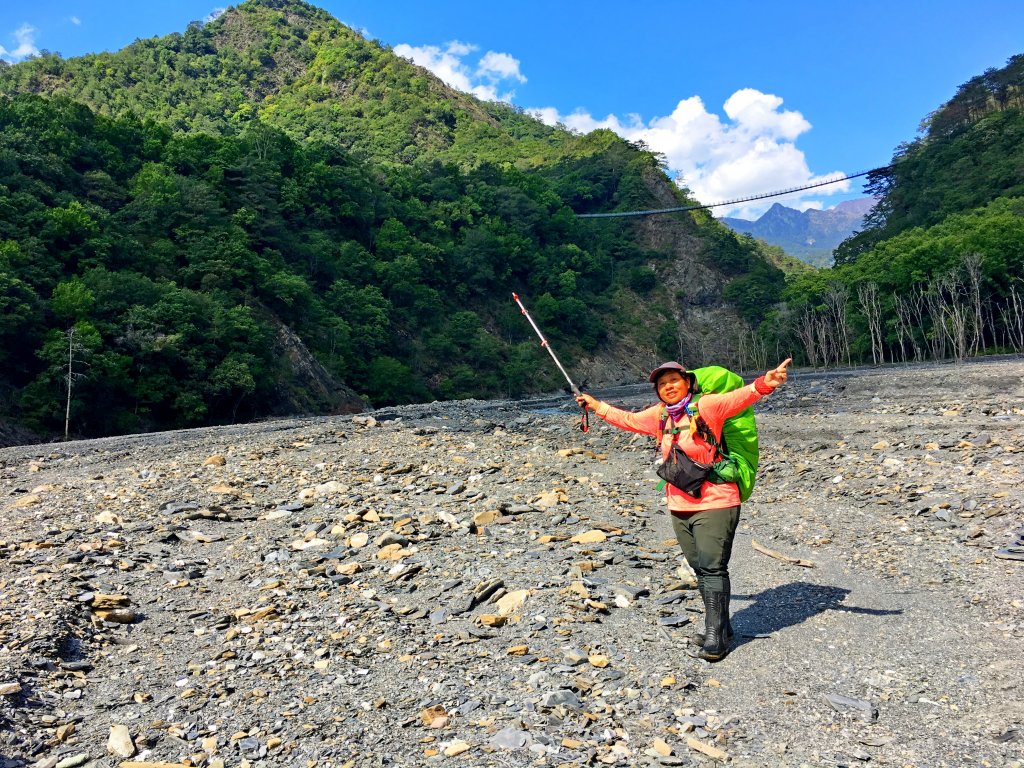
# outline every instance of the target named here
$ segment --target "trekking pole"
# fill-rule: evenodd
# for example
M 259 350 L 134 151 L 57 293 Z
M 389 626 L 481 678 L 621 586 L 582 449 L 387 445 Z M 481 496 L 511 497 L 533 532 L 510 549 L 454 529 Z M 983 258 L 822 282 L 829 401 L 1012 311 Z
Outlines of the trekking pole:
M 513 298 L 541 341 L 541 346 L 547 350 L 552 359 L 567 381 L 573 394 L 578 397 L 581 393 L 579 389 L 574 383 L 558 359 L 549 343 L 525 307 L 517 294 L 513 292 Z M 582 405 L 583 413 L 580 426 L 581 431 L 585 432 L 589 432 L 589 419 L 587 405 Z

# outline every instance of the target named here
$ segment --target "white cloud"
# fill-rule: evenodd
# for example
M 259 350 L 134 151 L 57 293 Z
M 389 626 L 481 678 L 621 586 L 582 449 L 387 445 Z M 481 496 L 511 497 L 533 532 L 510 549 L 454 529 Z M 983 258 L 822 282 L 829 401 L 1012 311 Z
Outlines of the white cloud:
M 217 7 L 212 10 L 203 20 L 203 24 L 206 24 L 216 20 L 218 18 L 225 13 L 227 9 L 224 7 Z
M 529 114 L 546 124 L 553 126 L 559 123 L 566 124 L 563 120 L 567 119 L 561 116 L 556 108 L 552 107 L 536 108 L 529 110 Z
M 77 16 L 72 16 L 67 19 L 74 25 L 76 26 L 80 26 L 82 22 L 81 21 Z
M 510 102 L 514 96 L 514 90 L 500 91 L 505 81 L 527 82 L 521 72 L 519 60 L 506 53 L 487 51 L 477 62 L 475 67 L 463 60 L 479 50 L 477 46 L 459 41 L 452 41 L 443 46 L 411 46 L 405 43 L 394 46 L 393 50 L 395 54 L 429 70 L 451 87 L 473 95 L 483 100 Z
M 726 100 L 723 108 L 726 115 L 738 125 L 748 130 L 768 133 L 783 139 L 794 140 L 812 127 L 799 112 L 789 111 L 778 112 L 784 100 L 777 96 L 762 93 L 754 89 L 746 88 L 736 92 Z
M 472 44 L 465 43 L 458 41 L 451 41 L 448 45 L 446 52 L 456 57 L 462 57 L 478 50 L 478 47 Z
M 561 123 L 571 129 L 585 133 L 598 128 L 607 128 L 631 141 L 641 141 L 653 151 L 663 154 L 680 183 L 690 189 L 697 201 L 708 204 L 816 183 L 842 175 L 840 171 L 824 175 L 813 175 L 795 141 L 812 127 L 800 112 L 782 109 L 783 98 L 748 88 L 736 91 L 723 105 L 725 120 L 708 110 L 699 96 L 681 100 L 671 114 L 646 121 L 634 113 L 623 120 L 612 114 L 600 120 L 581 110 L 564 116 L 552 107 L 528 110 L 547 124 Z M 819 200 L 809 199 L 849 190 L 850 182 L 846 181 L 782 198 L 714 208 L 714 214 L 756 218 L 778 199 L 795 208 L 822 207 Z
M 11 35 L 18 44 L 13 50 L 8 50 L 0 44 L 0 58 L 12 63 L 16 62 L 31 56 L 39 54 L 39 50 L 35 44 L 35 35 L 37 30 L 27 23 L 22 25 Z
M 481 59 L 477 67 L 477 74 L 486 77 L 492 77 L 498 79 L 514 79 L 524 84 L 527 80 L 520 70 L 520 62 L 509 54 L 488 51 Z
M 450 86 L 466 92 L 471 91 L 472 87 L 467 67 L 462 63 L 461 59 L 467 52 L 464 45 L 456 41 L 448 44 L 447 48 L 443 50 L 437 46 L 423 46 L 415 47 L 404 43 L 396 45 L 393 50 L 396 55 L 410 60 L 414 63 L 429 70 Z
M 821 201 L 813 200 L 808 200 L 806 201 L 801 201 L 791 205 L 788 207 L 793 207 L 801 211 L 814 210 L 824 210 L 824 206 Z

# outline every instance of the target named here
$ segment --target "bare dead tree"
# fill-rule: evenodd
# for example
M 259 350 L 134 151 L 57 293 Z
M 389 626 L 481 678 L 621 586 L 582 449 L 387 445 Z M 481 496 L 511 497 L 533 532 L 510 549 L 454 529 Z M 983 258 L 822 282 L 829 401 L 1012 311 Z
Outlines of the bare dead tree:
M 921 362 L 925 356 L 925 350 L 923 344 L 927 338 L 924 326 L 924 288 L 915 284 L 907 294 L 893 294 L 894 307 L 897 317 L 897 326 L 902 336 L 910 343 L 914 362 Z M 904 361 L 909 361 L 909 356 L 904 350 Z
M 913 333 L 913 327 L 910 320 L 911 312 L 909 299 L 895 292 L 892 294 L 894 311 L 896 321 L 894 325 L 902 362 L 908 362 L 907 344 L 910 343 L 915 352 L 916 360 L 916 344 Z
M 1013 320 L 1011 327 L 1013 330 L 1012 336 L 1014 346 L 1018 352 L 1024 352 L 1024 290 L 1018 290 L 1019 286 L 1024 286 L 1024 279 L 1018 278 L 1016 282 L 1011 285 L 1012 316 Z
M 872 350 L 872 360 L 874 365 L 884 364 L 884 341 L 881 308 L 878 298 L 878 285 L 872 282 L 858 284 L 857 288 L 858 298 L 862 312 L 867 320 Z
M 757 371 L 762 371 L 768 369 L 768 350 L 767 343 L 764 337 L 755 330 L 752 329 L 750 333 L 751 339 L 751 345 L 753 360 L 753 368 Z
M 985 327 L 990 329 L 991 338 L 993 345 L 997 347 L 1001 345 L 999 337 L 1000 327 L 996 321 L 995 312 L 995 302 L 991 296 L 987 296 L 984 302 Z M 1002 346 L 1008 346 L 1005 342 L 1005 330 L 1004 328 Z
M 828 368 L 830 361 L 835 360 L 838 365 L 838 346 L 836 338 L 837 334 L 834 333 L 828 316 L 824 313 L 816 313 L 814 320 L 814 330 L 817 341 L 817 345 L 822 361 L 823 368 Z
M 718 347 L 715 351 L 716 359 L 720 360 L 722 365 L 733 368 L 738 367 L 738 360 L 736 348 L 736 340 L 731 334 L 724 334 L 718 341 Z
M 781 360 L 787 357 L 795 357 L 792 353 L 793 347 L 796 340 L 795 328 L 796 316 L 789 304 L 779 304 L 771 330 L 771 342 L 774 347 L 774 353 L 771 358 Z M 791 350 L 789 354 L 782 354 L 782 349 Z
M 751 352 L 749 348 L 750 344 L 748 332 L 745 328 L 740 333 L 737 352 L 739 359 L 739 368 L 740 372 L 748 370 L 748 368 Z
M 740 361 L 740 370 L 745 371 L 767 369 L 767 348 L 764 339 L 760 337 L 756 330 L 747 327 L 740 334 L 737 353 Z
M 699 352 L 699 359 L 702 365 L 708 358 L 708 342 L 706 334 L 702 333 L 697 336 L 697 344 Z
M 931 332 L 928 338 L 932 360 L 941 360 L 945 358 L 947 335 L 942 304 L 941 287 L 938 280 L 932 280 L 922 294 L 930 322 Z
M 781 303 L 776 306 L 773 320 L 770 325 L 766 326 L 762 335 L 767 364 L 776 359 L 781 360 L 788 358 L 799 360 L 802 345 L 796 330 L 799 315 L 788 303 Z
M 845 283 L 835 281 L 829 284 L 823 295 L 823 299 L 829 311 L 834 328 L 837 357 L 837 365 L 840 359 L 845 358 L 847 365 L 851 365 L 850 350 L 850 332 L 848 318 L 849 288 Z
M 1007 303 L 1000 308 L 1004 328 L 1006 329 L 1009 346 L 1019 353 L 1024 352 L 1024 292 L 1018 290 L 1017 282 L 1024 282 L 1018 278 L 1010 287 L 1010 293 Z
M 926 358 L 927 336 L 925 323 L 926 303 L 926 285 L 917 283 L 910 291 L 911 328 L 915 331 L 914 336 L 915 341 L 920 340 L 920 344 L 915 344 L 915 361 L 922 362 Z
M 937 280 L 937 293 L 939 297 L 942 316 L 942 323 L 947 337 L 950 342 L 954 358 L 957 363 L 963 362 L 973 347 L 974 331 L 973 332 L 974 310 L 970 303 L 969 290 L 960 270 L 951 270 Z
M 816 340 L 814 311 L 809 307 L 804 310 L 795 323 L 794 328 L 796 335 L 803 347 L 809 364 L 811 365 L 812 369 L 816 369 L 818 364 L 818 350 Z
M 981 283 L 982 279 L 982 253 L 972 252 L 962 255 L 961 264 L 964 272 L 967 294 L 972 312 L 972 322 L 971 355 L 978 355 L 984 344 L 984 331 L 985 325 L 982 312 Z
M 75 371 L 75 364 L 84 364 L 84 360 L 75 356 L 84 354 L 85 348 L 75 339 L 76 329 L 72 326 L 65 333 L 68 345 L 68 356 L 66 372 L 64 378 L 66 386 L 65 433 L 64 437 L 67 442 L 69 438 L 70 412 L 73 387 L 74 383 L 84 377 L 85 373 Z
M 692 365 L 691 359 L 695 348 L 699 350 L 701 365 L 707 360 L 704 336 L 702 332 L 692 327 L 690 323 L 681 320 L 677 323 L 676 334 L 676 360 L 687 362 L 688 365 Z
M 996 345 L 1008 348 L 1018 351 L 1013 343 L 1011 333 L 1011 314 L 1012 312 L 1009 298 L 1006 303 L 999 305 L 998 309 L 999 319 L 999 323 L 993 325 L 996 333 L 1001 332 L 1001 338 L 996 339 Z

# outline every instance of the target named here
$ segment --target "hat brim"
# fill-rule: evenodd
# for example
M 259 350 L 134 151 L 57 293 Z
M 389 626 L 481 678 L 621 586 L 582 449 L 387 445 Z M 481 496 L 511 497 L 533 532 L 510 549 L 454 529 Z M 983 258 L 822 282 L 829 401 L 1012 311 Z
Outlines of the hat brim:
M 662 374 L 670 371 L 674 371 L 685 376 L 689 374 L 685 367 L 680 364 L 673 361 L 673 362 L 666 363 L 652 371 L 649 377 L 649 382 L 655 383 Z M 690 374 L 691 381 L 692 383 L 692 374 Z

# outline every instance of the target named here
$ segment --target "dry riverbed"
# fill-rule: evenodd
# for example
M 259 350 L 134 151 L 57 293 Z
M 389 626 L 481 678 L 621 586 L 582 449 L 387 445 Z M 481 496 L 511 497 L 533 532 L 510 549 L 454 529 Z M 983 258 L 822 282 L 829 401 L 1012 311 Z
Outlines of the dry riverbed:
M 1024 361 L 1002 361 L 826 376 L 798 371 L 787 387 L 759 405 L 763 457 L 758 487 L 745 509 L 733 556 L 735 649 L 714 666 L 689 655 L 687 637 L 701 622 L 700 607 L 654 486 L 652 441 L 596 424 L 587 436 L 575 429 L 576 408 L 539 410 L 537 403 L 444 403 L 389 409 L 366 416 L 314 419 L 0 450 L 0 768 L 31 766 L 580 766 L 584 765 L 895 766 L 1021 766 L 1024 747 Z M 608 400 L 634 408 L 651 401 L 646 388 L 611 391 Z

